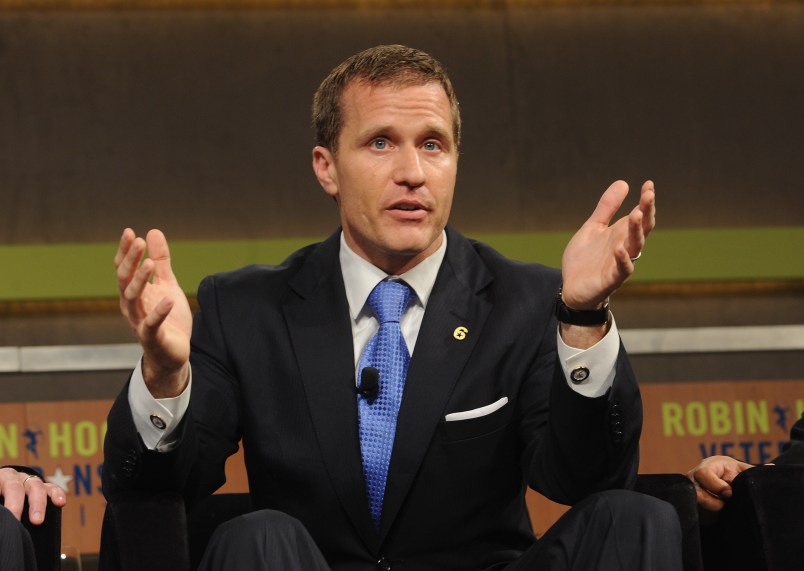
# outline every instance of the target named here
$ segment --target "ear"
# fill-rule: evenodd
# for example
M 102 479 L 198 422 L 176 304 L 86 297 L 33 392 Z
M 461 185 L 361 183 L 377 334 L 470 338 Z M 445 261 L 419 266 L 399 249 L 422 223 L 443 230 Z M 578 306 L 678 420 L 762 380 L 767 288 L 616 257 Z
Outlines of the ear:
M 338 196 L 339 188 L 337 180 L 337 174 L 334 155 L 327 148 L 320 146 L 315 146 L 312 152 L 312 164 L 314 172 L 319 182 L 326 193 L 337 200 Z

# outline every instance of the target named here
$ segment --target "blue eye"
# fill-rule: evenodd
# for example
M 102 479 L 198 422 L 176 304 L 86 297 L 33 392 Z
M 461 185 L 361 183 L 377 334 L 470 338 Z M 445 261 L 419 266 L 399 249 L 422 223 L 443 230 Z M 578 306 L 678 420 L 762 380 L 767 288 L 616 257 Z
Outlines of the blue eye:
M 431 151 L 438 150 L 439 146 L 436 142 L 430 141 L 429 141 L 424 144 L 424 149 L 428 151 Z
M 376 139 L 370 144 L 375 148 L 381 150 L 382 150 L 386 149 L 388 144 L 386 140 L 384 139 Z

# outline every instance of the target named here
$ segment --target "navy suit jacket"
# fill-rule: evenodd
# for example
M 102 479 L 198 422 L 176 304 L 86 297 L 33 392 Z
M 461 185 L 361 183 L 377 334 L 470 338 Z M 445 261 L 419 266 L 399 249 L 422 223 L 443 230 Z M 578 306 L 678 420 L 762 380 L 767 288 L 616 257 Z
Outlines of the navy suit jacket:
M 397 569 L 434 570 L 483 569 L 513 559 L 535 542 L 524 498 L 527 485 L 562 503 L 571 504 L 597 490 L 631 486 L 636 475 L 642 415 L 639 393 L 622 347 L 618 359 L 614 385 L 603 398 L 585 398 L 569 388 L 557 360 L 554 303 L 561 272 L 540 265 L 516 263 L 448 228 L 448 248 L 430 297 L 410 365 L 400 412 L 379 533 L 373 528 L 365 492 L 358 435 L 353 344 L 339 257 L 339 232 L 323 242 L 298 251 L 279 266 L 254 266 L 206 278 L 200 286 L 192 339 L 192 389 L 190 405 L 180 427 L 181 444 L 167 454 L 145 450 L 133 424 L 125 388 L 110 412 L 105 450 L 104 491 L 110 499 L 122 491 L 139 488 L 180 490 L 190 503 L 213 492 L 224 482 L 224 462 L 242 439 L 251 494 L 256 507 L 281 510 L 302 520 L 334 570 L 374 569 L 379 557 L 385 557 Z M 506 396 L 509 403 L 490 415 L 447 423 L 445 414 L 483 407 Z

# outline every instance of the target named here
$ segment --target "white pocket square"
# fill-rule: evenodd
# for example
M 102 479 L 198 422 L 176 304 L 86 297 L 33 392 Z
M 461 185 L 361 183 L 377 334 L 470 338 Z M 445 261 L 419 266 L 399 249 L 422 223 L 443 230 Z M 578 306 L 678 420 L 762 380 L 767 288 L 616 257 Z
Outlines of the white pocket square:
M 457 421 L 473 419 L 489 415 L 503 407 L 508 403 L 508 397 L 503 397 L 491 404 L 478 408 L 466 411 L 452 413 L 445 415 L 445 421 Z

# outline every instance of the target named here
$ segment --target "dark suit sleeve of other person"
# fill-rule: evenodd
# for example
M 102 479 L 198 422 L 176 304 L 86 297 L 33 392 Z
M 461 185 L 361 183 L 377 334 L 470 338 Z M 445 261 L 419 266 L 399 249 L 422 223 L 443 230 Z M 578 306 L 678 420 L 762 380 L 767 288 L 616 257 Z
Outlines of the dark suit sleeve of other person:
M 278 268 L 253 267 L 206 279 L 199 288 L 199 313 L 195 318 L 192 345 L 192 395 L 180 445 L 166 454 L 142 451 L 123 395 L 109 416 L 103 490 L 110 495 L 123 488 L 150 486 L 175 487 L 191 500 L 210 493 L 223 482 L 223 463 L 242 435 L 250 488 L 255 507 L 277 509 L 298 518 L 308 529 L 333 569 L 374 569 L 378 552 L 417 569 L 483 568 L 514 558 L 534 541 L 524 497 L 527 483 L 560 502 L 573 503 L 597 489 L 629 486 L 636 473 L 641 407 L 635 382 L 621 350 L 614 385 L 607 395 L 593 400 L 577 395 L 567 384 L 556 359 L 557 323 L 552 311 L 561 273 L 541 266 L 517 264 L 447 228 L 448 249 L 429 300 L 409 368 L 398 423 L 379 532 L 373 529 L 363 481 L 357 422 L 354 350 L 338 255 L 339 235 L 298 253 Z M 491 414 L 460 421 L 445 421 L 447 414 L 477 409 L 507 398 L 507 403 Z M 126 475 L 126 461 L 134 466 Z
M 804 465 L 804 412 L 792 428 L 790 441 L 785 446 L 783 453 L 771 462 L 775 464 L 795 464 Z

